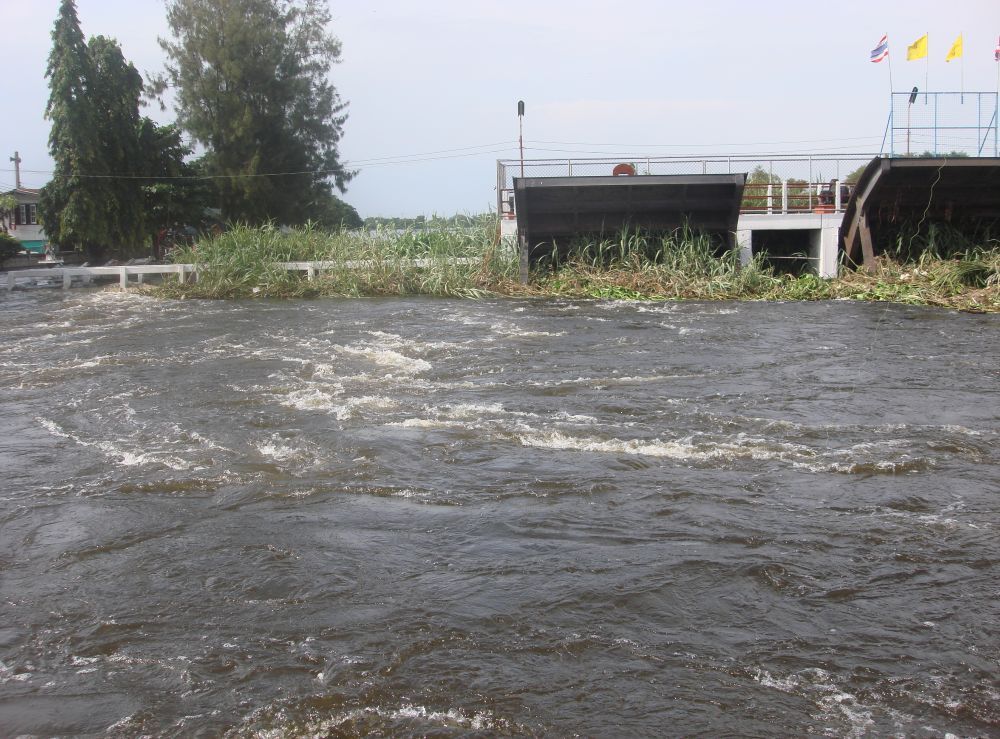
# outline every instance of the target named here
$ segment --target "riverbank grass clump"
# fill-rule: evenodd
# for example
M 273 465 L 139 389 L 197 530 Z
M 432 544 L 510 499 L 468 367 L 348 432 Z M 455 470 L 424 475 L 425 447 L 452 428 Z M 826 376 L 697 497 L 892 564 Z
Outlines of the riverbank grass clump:
M 951 252 L 947 258 L 938 257 L 931 243 L 913 259 L 880 258 L 873 269 L 849 269 L 843 266 L 837 279 L 823 279 L 811 273 L 797 275 L 776 273 L 761 254 L 743 266 L 736 250 L 720 251 L 717 244 L 707 236 L 680 229 L 671 234 L 656 237 L 624 232 L 618 240 L 582 241 L 571 245 L 565 252 L 552 251 L 534 277 L 532 288 L 537 294 L 576 297 L 661 300 L 668 299 L 806 301 L 838 299 L 940 306 L 976 312 L 1000 312 L 1000 244 Z
M 470 228 L 351 231 L 325 232 L 312 227 L 289 229 L 238 226 L 173 253 L 174 262 L 196 265 L 198 280 L 182 284 L 169 280 L 153 290 L 165 297 L 213 298 L 423 295 L 459 297 L 520 296 L 644 300 L 774 300 L 804 301 L 842 299 L 939 306 L 979 312 L 1000 312 L 1000 244 L 992 242 L 941 258 L 932 248 L 908 250 L 917 257 L 881 257 L 870 271 L 842 268 L 839 278 L 827 280 L 811 274 L 793 275 L 776 273 L 760 255 L 744 266 L 735 250 L 722 250 L 714 239 L 685 228 L 657 236 L 625 229 L 614 238 L 577 240 L 561 248 L 554 247 L 533 268 L 527 286 L 518 282 L 518 254 L 512 243 L 500 239 L 497 219 L 484 216 Z M 322 262 L 313 279 L 280 266 L 290 262 Z
M 296 229 L 238 226 L 171 253 L 172 262 L 196 265 L 197 280 L 184 284 L 169 281 L 156 288 L 157 294 L 172 297 L 214 298 L 409 295 L 472 297 L 509 292 L 505 285 L 517 280 L 517 257 L 510 248 L 503 249 L 489 218 L 470 228 L 459 229 L 390 231 L 383 229 L 370 231 L 342 230 L 328 233 L 312 226 Z M 281 265 L 293 262 L 323 262 L 311 280 L 305 272 L 287 269 Z

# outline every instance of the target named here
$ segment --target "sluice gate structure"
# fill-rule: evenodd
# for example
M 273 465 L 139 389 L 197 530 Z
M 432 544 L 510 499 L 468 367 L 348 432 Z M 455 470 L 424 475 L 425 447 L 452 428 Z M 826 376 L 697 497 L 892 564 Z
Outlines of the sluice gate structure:
M 627 228 L 649 233 L 663 233 L 686 227 L 710 235 L 723 248 L 732 248 L 746 176 L 742 174 L 714 175 L 691 175 L 607 176 L 516 178 L 513 183 L 518 225 L 521 279 L 526 282 L 529 265 L 552 253 L 553 248 L 565 250 L 567 242 L 582 236 L 615 236 Z
M 751 157 L 727 156 L 524 160 L 500 160 L 497 169 L 498 208 L 503 233 L 519 239 L 523 279 L 529 266 L 551 251 L 553 241 L 564 243 L 576 236 L 614 238 L 626 227 L 652 233 L 671 231 L 684 225 L 713 234 L 722 248 L 737 248 L 744 264 L 758 254 L 781 271 L 809 271 L 826 278 L 837 275 L 840 223 L 852 189 L 852 179 L 873 159 L 871 154 Z M 612 176 L 614 170 L 629 172 L 627 176 Z
M 521 162 L 498 161 L 498 205 L 504 233 L 518 237 L 524 279 L 529 266 L 551 252 L 553 242 L 563 243 L 577 236 L 615 239 L 624 227 L 653 233 L 671 231 L 684 225 L 716 235 L 721 246 L 739 249 L 743 264 L 760 255 L 779 271 L 810 272 L 824 278 L 836 277 L 841 262 L 872 267 L 878 255 L 934 225 L 939 231 L 949 229 L 972 242 L 1000 233 L 1000 157 L 932 156 L 886 157 L 860 154 L 839 157 L 775 158 L 768 159 L 724 157 L 643 160 L 637 164 L 616 159 L 524 161 L 525 177 L 517 177 Z M 602 176 L 589 173 L 616 167 L 628 167 L 630 176 Z M 658 174 L 669 169 L 688 171 L 681 174 Z M 744 171 L 712 172 L 721 168 Z M 804 167 L 810 174 L 796 176 Z
M 1000 234 L 1000 157 L 914 158 L 875 158 L 861 175 L 844 213 L 841 228 L 845 257 L 852 263 L 872 267 L 877 256 L 890 248 L 906 251 L 905 245 L 897 242 L 918 233 L 921 228 L 947 227 L 967 239 Z

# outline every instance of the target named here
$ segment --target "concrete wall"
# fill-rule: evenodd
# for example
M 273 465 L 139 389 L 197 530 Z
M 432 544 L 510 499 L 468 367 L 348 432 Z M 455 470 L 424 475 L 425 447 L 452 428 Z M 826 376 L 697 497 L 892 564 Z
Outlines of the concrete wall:
M 808 242 L 803 244 L 803 250 L 808 252 L 816 267 L 816 273 L 823 278 L 837 277 L 839 238 L 839 229 L 842 215 L 837 213 L 803 213 L 799 214 L 744 214 L 740 216 L 737 231 L 737 244 L 740 251 L 741 263 L 748 264 L 753 256 L 753 231 L 776 231 L 789 230 L 802 231 L 808 234 Z

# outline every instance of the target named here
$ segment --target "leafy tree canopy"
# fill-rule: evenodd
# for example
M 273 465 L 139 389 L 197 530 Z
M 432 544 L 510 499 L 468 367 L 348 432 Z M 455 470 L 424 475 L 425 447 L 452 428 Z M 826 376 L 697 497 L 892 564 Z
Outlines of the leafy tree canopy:
M 86 251 L 92 258 L 99 258 L 110 246 L 120 253 L 141 243 L 143 232 L 143 197 L 137 177 L 143 160 L 138 134 L 138 105 L 143 86 L 140 74 L 124 58 L 116 41 L 98 35 L 85 44 L 73 0 L 62 0 L 52 34 L 53 43 L 46 73 L 51 91 L 45 115 L 52 123 L 48 145 L 55 164 L 52 181 L 41 190 L 40 217 L 48 236 L 58 244 Z
M 341 43 L 327 31 L 331 14 L 321 0 L 168 0 L 167 18 L 173 38 L 159 40 L 169 60 L 154 88 L 160 95 L 168 86 L 173 89 L 179 125 L 206 148 L 205 168 L 216 180 L 223 218 L 254 223 L 270 221 L 293 225 L 324 216 L 334 187 L 343 192 L 353 173 L 340 164 L 338 146 L 346 118 L 345 105 L 328 79 L 329 70 L 340 59 Z
M 8 219 L 10 219 L 13 210 L 17 205 L 17 200 L 12 195 L 6 194 L 0 194 L 0 232 L 7 233 L 8 227 Z

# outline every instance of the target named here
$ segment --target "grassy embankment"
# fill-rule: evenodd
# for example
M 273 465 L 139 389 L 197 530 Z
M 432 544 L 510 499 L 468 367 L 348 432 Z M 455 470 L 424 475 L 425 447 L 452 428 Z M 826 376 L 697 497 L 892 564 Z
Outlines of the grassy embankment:
M 735 252 L 717 258 L 709 239 L 682 231 L 664 239 L 626 232 L 615 239 L 575 243 L 561 259 L 548 260 L 533 272 L 528 285 L 519 285 L 517 255 L 498 241 L 496 221 L 484 218 L 476 228 L 460 230 L 391 231 L 326 233 L 308 228 L 282 233 L 279 229 L 238 227 L 173 254 L 174 262 L 199 265 L 198 282 L 179 285 L 170 280 L 153 290 L 162 296 L 202 298 L 422 295 L 472 297 L 503 295 L 625 299 L 796 300 L 850 299 L 939 306 L 976 311 L 1000 312 L 1000 241 L 986 239 L 987 247 L 956 246 L 931 243 L 899 238 L 896 259 L 882 256 L 875 271 L 843 270 L 840 278 L 826 281 L 810 275 L 796 277 L 775 274 L 761 259 L 742 267 Z M 310 281 L 302 274 L 274 267 L 275 262 L 324 261 L 336 263 Z M 953 256 L 945 259 L 936 255 L 943 250 Z

